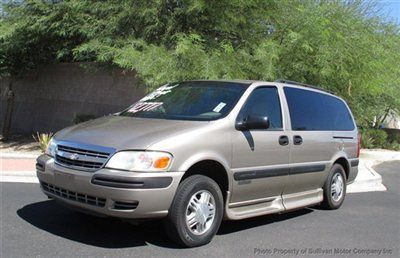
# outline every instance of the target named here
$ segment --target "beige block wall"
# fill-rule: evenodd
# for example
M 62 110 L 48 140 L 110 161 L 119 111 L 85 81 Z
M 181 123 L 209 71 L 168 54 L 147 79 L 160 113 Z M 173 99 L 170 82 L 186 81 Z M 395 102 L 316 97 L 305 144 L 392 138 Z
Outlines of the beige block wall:
M 86 114 L 90 115 L 101 116 L 117 112 L 127 107 L 142 97 L 145 93 L 144 87 L 138 86 L 138 82 L 134 72 L 128 72 L 115 68 L 84 69 L 81 65 L 94 65 L 92 64 L 62 63 L 49 65 L 30 72 L 23 77 L 12 82 L 12 88 L 15 96 L 14 101 L 11 129 L 12 133 L 19 133 L 23 134 L 35 132 L 54 132 L 72 124 L 73 119 L 75 114 Z M 0 94 L 1 98 L 0 123 L 3 123 L 6 106 L 6 100 L 5 96 L 6 90 L 9 84 L 8 80 L 4 78 L 0 80 Z

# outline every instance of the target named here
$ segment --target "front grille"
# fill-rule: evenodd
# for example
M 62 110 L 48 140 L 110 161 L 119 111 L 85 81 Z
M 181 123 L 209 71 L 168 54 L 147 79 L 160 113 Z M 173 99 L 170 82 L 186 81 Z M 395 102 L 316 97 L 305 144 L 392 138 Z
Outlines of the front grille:
M 111 154 L 111 152 L 98 151 L 80 148 L 69 146 L 62 144 L 57 144 L 57 151 L 55 156 L 55 160 L 57 164 L 79 170 L 94 171 L 99 169 L 104 166 L 105 163 L 108 159 Z
M 40 182 L 42 187 L 45 192 L 48 192 L 60 197 L 70 200 L 95 206 L 100 207 L 104 207 L 107 199 L 103 198 L 97 197 L 79 193 L 62 188 L 43 182 Z
M 58 155 L 56 155 L 56 161 L 61 164 L 73 167 L 79 167 L 91 169 L 98 169 L 102 167 L 104 163 L 99 162 L 95 162 L 76 160 L 72 160 L 68 158 L 63 157 Z
M 57 148 L 58 150 L 67 152 L 81 154 L 87 156 L 95 157 L 98 158 L 102 158 L 107 159 L 110 153 L 91 151 L 92 150 L 87 150 L 71 147 L 62 145 L 58 145 Z

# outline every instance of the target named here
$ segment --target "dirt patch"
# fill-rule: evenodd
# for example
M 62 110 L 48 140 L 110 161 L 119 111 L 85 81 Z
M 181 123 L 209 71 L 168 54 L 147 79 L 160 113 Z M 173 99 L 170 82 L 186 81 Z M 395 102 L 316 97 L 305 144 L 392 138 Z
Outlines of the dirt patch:
M 35 154 L 40 154 L 41 152 L 39 145 L 33 138 L 31 135 L 14 135 L 8 138 L 10 139 L 6 142 L 0 141 L 0 149 L 1 153 L 12 153 Z

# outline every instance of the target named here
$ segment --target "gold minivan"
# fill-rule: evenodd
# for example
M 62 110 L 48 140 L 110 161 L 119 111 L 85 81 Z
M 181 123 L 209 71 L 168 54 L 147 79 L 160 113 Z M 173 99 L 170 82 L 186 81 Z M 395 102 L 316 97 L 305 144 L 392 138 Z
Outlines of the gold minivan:
M 45 154 L 38 157 L 36 166 L 41 188 L 47 196 L 89 213 L 132 220 L 149 219 L 164 219 L 167 235 L 179 244 L 191 247 L 209 243 L 216 233 L 223 219 L 234 220 L 281 212 L 318 204 L 328 209 L 338 209 L 343 202 L 346 192 L 346 185 L 354 180 L 357 174 L 360 148 L 358 133 L 351 111 L 342 99 L 318 88 L 289 81 L 280 80 L 276 82 L 250 81 L 190 81 L 170 83 L 159 88 L 121 112 L 69 127 L 58 132 L 51 141 Z

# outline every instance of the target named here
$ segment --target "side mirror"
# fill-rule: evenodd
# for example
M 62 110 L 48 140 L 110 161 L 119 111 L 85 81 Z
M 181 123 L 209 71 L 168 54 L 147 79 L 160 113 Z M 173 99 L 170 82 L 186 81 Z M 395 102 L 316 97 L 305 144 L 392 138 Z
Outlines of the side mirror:
M 262 116 L 261 116 L 250 115 L 246 117 L 241 121 L 237 121 L 236 125 L 235 126 L 237 130 L 242 131 L 250 130 L 255 129 L 268 129 L 270 125 L 270 123 L 268 117 Z

